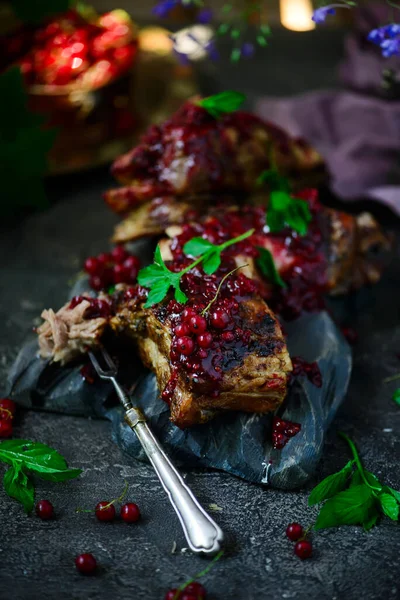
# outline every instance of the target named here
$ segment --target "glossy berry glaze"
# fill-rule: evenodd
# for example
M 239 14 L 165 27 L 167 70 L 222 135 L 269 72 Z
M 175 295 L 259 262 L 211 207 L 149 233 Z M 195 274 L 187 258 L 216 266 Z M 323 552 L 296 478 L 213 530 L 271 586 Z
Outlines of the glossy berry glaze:
M 110 287 L 120 283 L 135 284 L 140 265 L 140 261 L 138 257 L 129 253 L 121 246 L 117 246 L 109 253 L 102 253 L 97 256 L 88 257 L 85 261 L 84 266 L 84 270 L 89 276 L 89 284 L 92 289 L 96 291 L 105 290 Z
M 102 15 L 93 21 L 87 20 L 76 11 L 72 9 L 35 27 L 31 25 L 24 25 L 10 35 L 0 38 L 0 71 L 14 64 L 19 65 L 25 81 L 28 85 L 39 84 L 62 86 L 77 82 L 92 88 L 97 87 L 126 72 L 130 67 L 137 50 L 137 44 L 132 24 L 124 11 L 114 11 Z
M 280 450 L 284 448 L 290 439 L 299 433 L 301 429 L 301 425 L 278 417 L 273 417 L 272 434 L 272 444 L 274 449 Z

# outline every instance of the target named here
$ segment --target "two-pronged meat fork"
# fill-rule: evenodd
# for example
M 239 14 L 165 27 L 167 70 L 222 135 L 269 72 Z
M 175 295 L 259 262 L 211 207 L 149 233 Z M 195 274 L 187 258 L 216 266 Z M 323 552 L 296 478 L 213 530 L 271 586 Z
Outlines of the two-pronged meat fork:
M 117 368 L 105 349 L 101 349 L 101 353 L 107 368 L 103 370 L 93 352 L 89 352 L 92 363 L 99 376 L 103 379 L 111 381 L 125 410 L 125 420 L 137 436 L 159 479 L 168 496 L 171 503 L 179 519 L 189 546 L 192 551 L 201 554 L 212 555 L 220 550 L 223 539 L 222 531 L 201 506 L 176 469 L 167 457 L 159 443 L 152 433 L 148 426 L 144 415 L 138 408 L 133 407 L 128 395 L 117 381 Z

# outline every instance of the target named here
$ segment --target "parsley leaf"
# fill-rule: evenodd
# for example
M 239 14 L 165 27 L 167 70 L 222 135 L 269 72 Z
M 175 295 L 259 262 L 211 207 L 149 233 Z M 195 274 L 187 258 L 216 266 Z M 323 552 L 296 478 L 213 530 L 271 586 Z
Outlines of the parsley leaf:
M 308 204 L 305 200 L 293 198 L 287 191 L 276 190 L 271 192 L 267 212 L 267 225 L 272 233 L 280 231 L 286 227 L 290 227 L 301 235 L 307 234 L 308 225 L 311 221 L 311 214 Z
M 140 270 L 138 277 L 138 281 L 140 285 L 149 289 L 149 294 L 144 307 L 148 308 L 162 301 L 167 295 L 171 286 L 175 291 L 174 297 L 177 301 L 183 304 L 187 302 L 188 298 L 179 285 L 183 275 L 199 264 L 203 262 L 203 270 L 208 274 L 214 273 L 218 268 L 221 262 L 221 252 L 230 246 L 245 239 L 253 234 L 255 230 L 250 230 L 242 234 L 219 245 L 215 245 L 203 238 L 199 237 L 193 238 L 186 243 L 183 249 L 186 255 L 190 255 L 194 257 L 199 257 L 195 261 L 177 273 L 170 271 L 163 261 L 159 246 L 157 246 L 154 257 L 154 263 Z
M 198 101 L 198 105 L 202 106 L 210 115 L 217 119 L 224 115 L 224 114 L 233 112 L 239 109 L 247 97 L 245 95 L 235 91 L 226 91 L 221 93 L 208 97 Z
M 59 482 L 77 477 L 82 471 L 78 469 L 69 469 L 65 460 L 56 450 L 42 443 L 18 439 L 3 441 L 0 445 L 0 460 L 10 465 L 4 476 L 3 482 L 6 493 L 23 504 L 24 508 L 28 512 L 32 509 L 34 500 L 34 485 L 28 474 L 31 472 L 45 480 Z
M 316 486 L 311 493 L 308 500 L 309 507 L 327 499 L 344 490 L 347 484 L 348 480 L 353 468 L 353 460 L 351 460 L 338 472 L 327 477 Z
M 395 499 L 400 503 L 400 492 L 395 490 L 395 489 L 386 486 L 385 485 L 384 490 L 387 491 L 391 494 L 392 494 Z
M 361 524 L 369 518 L 369 514 L 374 502 L 374 498 L 372 490 L 366 484 L 361 484 L 340 492 L 326 501 L 319 514 L 315 525 L 315 529 L 319 529 L 342 525 L 354 525 Z
M 288 287 L 281 277 L 275 265 L 273 257 L 269 250 L 262 247 L 256 247 L 259 252 L 259 256 L 256 260 L 256 263 L 262 273 L 270 282 L 283 288 Z
M 382 492 L 384 493 L 379 494 L 378 499 L 380 503 L 382 510 L 390 519 L 394 520 L 398 520 L 399 514 L 399 505 L 394 496 L 389 493 Z

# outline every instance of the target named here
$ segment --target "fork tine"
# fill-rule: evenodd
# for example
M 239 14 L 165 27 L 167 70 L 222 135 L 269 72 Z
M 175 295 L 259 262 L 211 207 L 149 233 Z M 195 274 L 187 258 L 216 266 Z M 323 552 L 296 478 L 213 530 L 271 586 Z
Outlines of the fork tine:
M 111 357 L 107 351 L 103 346 L 101 349 L 101 351 L 102 355 L 110 370 L 112 370 L 115 374 L 117 369 L 117 368 Z
M 94 367 L 97 373 L 100 377 L 104 379 L 108 379 L 116 375 L 116 368 L 110 357 L 108 355 L 104 357 L 106 363 L 111 366 L 108 371 L 103 369 L 98 362 L 97 358 L 93 352 L 89 351 L 89 356 Z M 108 356 L 108 361 L 107 359 Z

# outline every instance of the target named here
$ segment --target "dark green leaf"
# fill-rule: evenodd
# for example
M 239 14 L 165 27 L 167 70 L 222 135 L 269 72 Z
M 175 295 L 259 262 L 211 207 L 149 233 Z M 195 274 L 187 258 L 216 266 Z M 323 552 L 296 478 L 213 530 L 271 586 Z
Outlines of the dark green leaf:
M 312 491 L 309 497 L 308 502 L 309 506 L 316 504 L 334 496 L 338 493 L 344 490 L 346 486 L 353 467 L 353 461 L 351 460 L 338 472 L 327 477 L 318 484 Z
M 34 487 L 32 482 L 22 470 L 21 464 L 9 468 L 4 475 L 3 482 L 6 493 L 11 497 L 22 503 L 26 512 L 28 513 L 32 510 L 34 503 Z
M 152 283 L 151 288 L 148 295 L 147 300 L 144 306 L 146 309 L 160 302 L 165 298 L 168 293 L 171 283 L 167 276 L 165 276 L 157 280 Z
M 271 191 L 267 212 L 267 223 L 271 232 L 276 232 L 280 231 L 287 226 L 293 229 L 301 235 L 307 233 L 308 225 L 312 218 L 308 204 L 305 200 L 293 198 L 289 193 L 282 190 Z
M 239 109 L 245 100 L 246 99 L 245 95 L 235 91 L 226 91 L 203 99 L 199 101 L 199 105 L 216 118 L 218 118 L 224 114 L 233 112 Z
M 187 302 L 188 298 L 184 292 L 182 291 L 178 282 L 175 288 L 175 294 L 174 296 L 176 301 L 180 303 L 184 304 Z
M 365 478 L 371 487 L 382 489 L 382 486 L 379 481 L 374 474 L 364 469 L 364 474 Z M 354 487 L 354 486 L 363 484 L 364 482 L 358 469 L 354 473 L 351 480 L 350 487 Z
M 21 20 L 25 22 L 39 23 L 44 19 L 55 14 L 67 11 L 71 3 L 71 0 L 11 0 L 11 4 L 16 16 Z
M 61 481 L 77 477 L 82 471 L 79 469 L 68 469 L 65 459 L 55 450 L 42 443 L 16 439 L 3 441 L 0 445 L 0 459 L 10 465 L 15 467 L 18 465 L 22 466 L 29 470 L 33 471 L 39 476 L 44 479 L 52 481 Z
M 286 283 L 284 282 L 276 268 L 271 252 L 267 249 L 260 247 L 256 247 L 259 252 L 259 256 L 256 260 L 256 264 L 263 274 L 270 282 L 283 288 L 287 287 Z
M 395 403 L 400 406 L 400 388 L 397 388 L 394 393 L 392 398 Z
M 185 255 L 195 257 L 201 256 L 211 249 L 216 247 L 210 241 L 201 237 L 195 237 L 190 240 L 184 245 L 183 250 Z
M 203 269 L 205 273 L 209 275 L 214 273 L 219 267 L 221 263 L 221 261 L 220 252 L 216 251 L 217 252 L 211 252 L 205 259 L 203 263 Z
M 319 514 L 315 525 L 315 529 L 319 529 L 343 525 L 352 525 L 361 524 L 368 520 L 372 508 L 374 504 L 374 497 L 371 489 L 365 485 L 360 485 L 350 488 L 339 493 L 325 502 Z
M 281 191 L 290 192 L 290 185 L 288 179 L 280 174 L 276 169 L 270 169 L 262 172 L 257 179 L 257 184 L 260 185 L 267 183 L 271 191 Z
M 392 488 L 384 486 L 384 490 L 388 492 L 400 503 L 400 492 Z
M 140 270 L 138 274 L 138 283 L 144 287 L 149 288 L 158 281 L 167 279 L 168 281 L 168 276 L 163 268 L 158 265 L 152 264 Z
M 371 509 L 369 517 L 368 515 L 368 517 L 362 524 L 365 531 L 369 531 L 371 528 L 375 526 L 377 521 L 379 518 L 380 514 L 377 508 L 375 506 Z
M 381 493 L 378 497 L 382 510 L 386 516 L 393 520 L 398 520 L 399 514 L 399 506 L 397 501 L 393 495 L 388 493 Z

